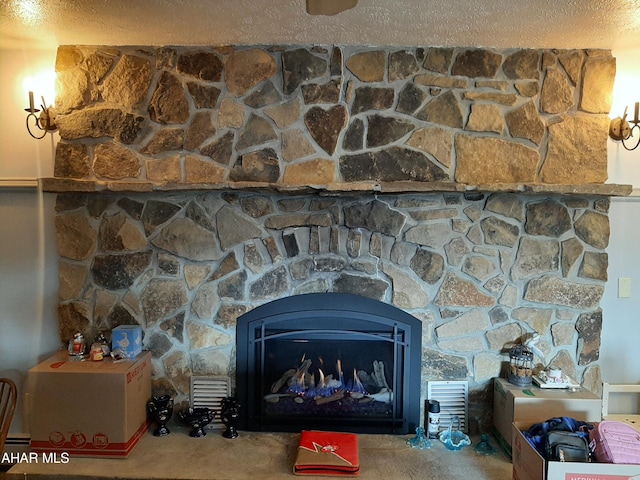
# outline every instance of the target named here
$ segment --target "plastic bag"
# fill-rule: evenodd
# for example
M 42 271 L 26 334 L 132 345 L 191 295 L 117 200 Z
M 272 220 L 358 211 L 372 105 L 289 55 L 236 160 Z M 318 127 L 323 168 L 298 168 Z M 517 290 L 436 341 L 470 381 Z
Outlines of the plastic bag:
M 457 416 L 453 416 L 448 429 L 440 433 L 439 438 L 446 448 L 453 451 L 461 450 L 462 448 L 471 444 L 470 438 L 460 430 L 460 418 Z M 453 425 L 457 422 L 456 430 L 453 430 Z

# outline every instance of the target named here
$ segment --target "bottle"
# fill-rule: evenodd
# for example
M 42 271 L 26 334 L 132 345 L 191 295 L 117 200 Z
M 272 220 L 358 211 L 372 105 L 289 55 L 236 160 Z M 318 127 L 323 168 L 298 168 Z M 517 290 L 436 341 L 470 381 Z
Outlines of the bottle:
M 436 400 L 428 400 L 428 438 L 433 439 L 437 439 L 439 434 L 440 414 L 440 403 Z

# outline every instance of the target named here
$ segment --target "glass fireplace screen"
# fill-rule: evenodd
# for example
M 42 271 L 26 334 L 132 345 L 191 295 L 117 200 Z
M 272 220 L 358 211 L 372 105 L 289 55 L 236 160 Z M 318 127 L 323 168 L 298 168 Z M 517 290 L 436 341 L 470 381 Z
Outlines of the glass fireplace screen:
M 405 312 L 387 304 L 349 294 L 308 294 L 278 300 L 257 308 L 239 318 L 237 330 L 237 391 L 243 406 L 244 428 L 251 430 L 278 431 L 299 431 L 305 429 L 348 431 L 364 433 L 411 433 L 419 422 L 420 398 L 421 322 Z

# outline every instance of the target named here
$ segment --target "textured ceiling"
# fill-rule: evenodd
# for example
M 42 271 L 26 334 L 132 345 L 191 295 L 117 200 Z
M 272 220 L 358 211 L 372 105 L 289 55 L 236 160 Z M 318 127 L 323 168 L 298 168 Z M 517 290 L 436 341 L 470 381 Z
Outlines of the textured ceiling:
M 233 44 L 309 44 L 431 46 L 464 46 L 550 48 L 595 48 L 620 49 L 640 47 L 640 0 L 359 0 L 356 7 L 334 16 L 312 16 L 306 13 L 305 0 L 0 0 L 0 48 L 54 48 L 58 45 L 210 45 Z

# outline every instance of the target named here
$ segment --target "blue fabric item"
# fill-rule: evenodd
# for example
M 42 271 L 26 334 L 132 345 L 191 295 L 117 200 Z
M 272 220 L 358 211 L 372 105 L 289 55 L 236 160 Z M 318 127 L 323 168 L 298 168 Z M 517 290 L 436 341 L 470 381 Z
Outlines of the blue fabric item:
M 545 445 L 545 439 L 548 432 L 554 430 L 559 430 L 572 432 L 576 433 L 586 439 L 589 444 L 589 430 L 594 426 L 586 422 L 580 421 L 570 417 L 562 416 L 564 417 L 555 417 L 541 423 L 531 426 L 529 430 L 522 432 L 529 442 L 542 456 L 546 458 Z

